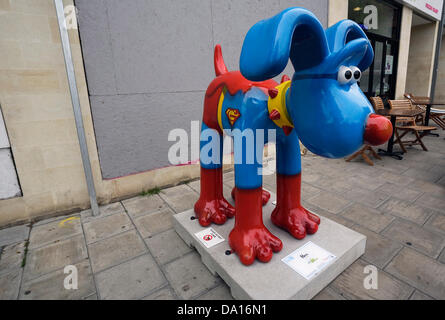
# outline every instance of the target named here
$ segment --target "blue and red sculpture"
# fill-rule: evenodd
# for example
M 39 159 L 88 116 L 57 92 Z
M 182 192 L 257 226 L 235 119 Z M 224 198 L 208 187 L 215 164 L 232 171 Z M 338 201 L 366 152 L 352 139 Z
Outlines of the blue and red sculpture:
M 207 89 L 205 98 L 201 142 L 201 194 L 194 208 L 200 224 L 205 227 L 212 223 L 223 224 L 227 218 L 235 216 L 235 225 L 229 236 L 229 243 L 233 251 L 237 253 L 242 263 L 249 266 L 256 259 L 267 263 L 272 257 L 273 253 L 282 250 L 282 242 L 263 225 L 262 208 L 271 195 L 262 189 L 261 161 L 247 162 L 252 150 L 258 155 L 262 155 L 262 148 L 268 141 L 268 134 L 259 147 L 254 135 L 255 146 L 247 152 L 246 139 L 234 139 L 235 175 L 235 187 L 232 194 L 235 200 L 235 208 L 223 197 L 222 176 L 222 139 L 209 139 L 209 135 L 202 134 L 210 130 L 221 137 L 224 131 L 231 134 L 249 129 L 276 130 L 277 187 L 277 204 L 271 216 L 272 223 L 286 230 L 297 239 L 303 239 L 306 235 L 317 232 L 320 218 L 302 207 L 300 200 L 301 188 L 301 164 L 299 140 L 313 153 L 330 158 L 339 158 L 353 153 L 365 143 L 377 145 L 387 142 L 392 132 L 391 122 L 384 117 L 376 115 L 357 83 L 363 70 L 367 69 L 373 61 L 373 49 L 364 32 L 355 22 L 346 19 L 325 30 L 314 14 L 303 8 L 290 8 L 269 19 L 261 21 L 254 25 L 247 34 L 243 46 L 240 61 L 240 71 L 229 72 L 224 64 L 220 45 L 216 46 L 214 59 L 216 76 Z M 284 76 L 280 85 L 272 79 L 285 69 L 290 58 L 295 70 L 292 80 Z M 219 154 L 210 155 L 202 153 L 212 144 L 218 144 Z

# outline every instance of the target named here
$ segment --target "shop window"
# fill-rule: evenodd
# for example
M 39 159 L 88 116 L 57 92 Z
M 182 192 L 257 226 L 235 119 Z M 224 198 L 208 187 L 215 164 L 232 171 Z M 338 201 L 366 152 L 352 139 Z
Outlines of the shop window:
M 349 0 L 349 19 L 350 19 L 360 24 L 365 31 L 390 38 L 396 37 L 397 29 L 397 14 L 396 9 L 384 2 L 375 0 Z

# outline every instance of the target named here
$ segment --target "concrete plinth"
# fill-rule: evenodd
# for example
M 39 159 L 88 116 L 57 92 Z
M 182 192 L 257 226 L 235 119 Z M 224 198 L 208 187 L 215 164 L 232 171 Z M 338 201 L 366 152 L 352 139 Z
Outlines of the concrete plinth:
M 218 274 L 227 284 L 231 289 L 232 296 L 236 299 L 311 299 L 365 252 L 366 237 L 333 221 L 321 216 L 321 223 L 316 234 L 307 236 L 302 240 L 297 240 L 281 229 L 272 224 L 270 220 L 270 215 L 275 206 L 271 203 L 277 198 L 272 193 L 271 200 L 263 209 L 263 219 L 266 227 L 283 242 L 283 248 L 281 252 L 275 254 L 270 262 L 262 263 L 257 260 L 252 266 L 243 266 L 235 254 L 226 255 L 226 251 L 230 249 L 228 242 L 228 236 L 234 225 L 234 219 L 230 219 L 222 226 L 212 225 L 211 227 L 226 240 L 208 249 L 194 234 L 206 228 L 200 226 L 197 219 L 191 219 L 195 216 L 192 209 L 174 216 L 175 230 L 186 243 L 197 250 L 201 256 L 203 262 L 213 274 Z M 281 260 L 309 241 L 328 251 L 337 257 L 316 276 L 308 280 L 295 271 Z

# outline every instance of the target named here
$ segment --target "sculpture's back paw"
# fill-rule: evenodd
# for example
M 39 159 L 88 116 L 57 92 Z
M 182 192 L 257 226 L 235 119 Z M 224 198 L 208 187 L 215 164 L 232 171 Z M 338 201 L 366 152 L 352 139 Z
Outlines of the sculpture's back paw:
M 235 208 L 229 203 L 224 199 L 219 199 L 210 201 L 206 201 L 199 199 L 194 206 L 194 210 L 199 222 L 201 226 L 208 226 L 212 223 L 216 224 L 221 225 L 225 223 L 227 219 L 233 217 L 235 214 Z
M 282 206 L 278 205 L 272 213 L 271 218 L 272 222 L 279 227 L 285 229 L 295 238 L 300 240 L 305 238 L 306 234 L 313 234 L 317 232 L 320 221 L 319 217 L 300 206 L 300 207 L 289 209 L 285 208 Z

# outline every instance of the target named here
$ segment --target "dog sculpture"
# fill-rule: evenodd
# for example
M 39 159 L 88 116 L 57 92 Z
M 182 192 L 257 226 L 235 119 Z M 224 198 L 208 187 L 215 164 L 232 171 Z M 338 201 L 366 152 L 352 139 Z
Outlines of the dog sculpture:
M 261 159 L 264 143 L 268 143 L 268 134 L 264 134 L 263 142 L 255 134 L 252 141 L 254 146 L 247 146 L 248 134 L 235 136 L 234 132 L 242 133 L 249 129 L 276 130 L 277 190 L 277 203 L 271 217 L 273 223 L 286 230 L 297 239 L 303 239 L 305 235 L 317 232 L 320 218 L 302 207 L 300 202 L 301 186 L 301 164 L 299 140 L 313 153 L 330 158 L 343 157 L 356 151 L 365 143 L 378 146 L 388 140 L 392 132 L 392 126 L 387 118 L 373 114 L 373 109 L 357 84 L 362 71 L 369 67 L 373 59 L 373 49 L 363 30 L 354 22 L 347 20 L 342 21 L 324 31 L 321 24 L 313 14 L 305 9 L 296 7 L 288 9 L 269 19 L 261 21 L 254 25 L 246 35 L 240 59 L 240 71 L 228 71 L 223 60 L 220 46 L 216 45 L 214 60 L 216 76 L 206 91 L 201 136 L 201 188 L 200 197 L 194 208 L 200 224 L 205 227 L 212 223 L 223 224 L 227 218 L 235 216 L 235 225 L 229 236 L 229 243 L 233 251 L 237 253 L 242 263 L 249 266 L 256 259 L 267 263 L 272 257 L 272 253 L 282 250 L 282 242 L 264 227 L 262 217 L 262 207 L 271 195 L 262 190 Z M 232 194 L 235 200 L 235 208 L 224 199 L 222 189 L 222 138 L 223 131 L 234 137 L 235 185 Z M 296 71 L 291 80 L 284 75 L 281 85 L 271 79 L 283 71 L 290 59 Z M 260 157 L 258 161 L 247 161 L 253 152 Z M 215 148 L 217 154 L 208 153 L 209 147 Z

